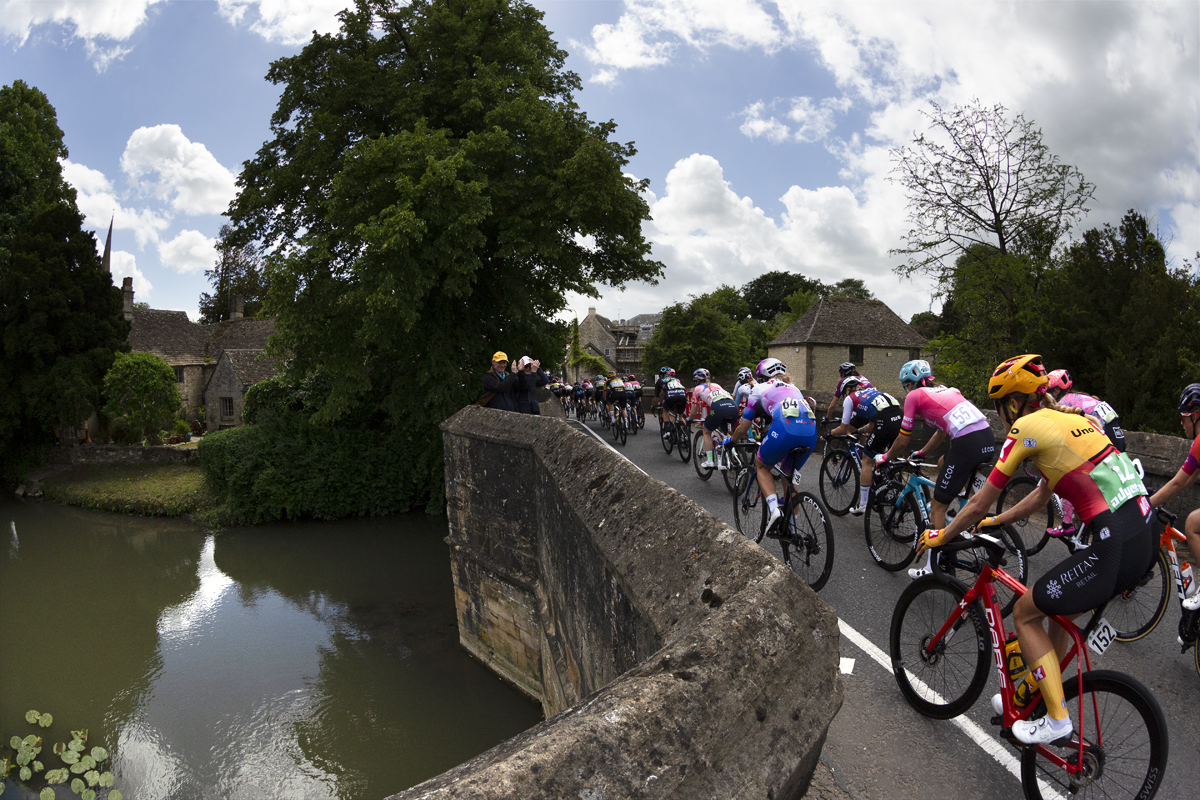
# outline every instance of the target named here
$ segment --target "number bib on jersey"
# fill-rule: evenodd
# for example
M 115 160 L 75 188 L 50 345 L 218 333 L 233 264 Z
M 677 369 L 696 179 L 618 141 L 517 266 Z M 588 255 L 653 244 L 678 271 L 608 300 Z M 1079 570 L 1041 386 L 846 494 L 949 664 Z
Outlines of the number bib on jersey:
M 871 404 L 877 411 L 882 411 L 888 408 L 892 405 L 893 401 L 889 396 L 883 393 L 881 393 L 874 398 Z
M 1113 452 L 1103 460 L 1091 471 L 1090 476 L 1096 484 L 1111 511 L 1115 511 L 1127 500 L 1148 493 L 1134 465 L 1124 453 Z
M 780 404 L 781 416 L 786 419 L 796 418 L 800 418 L 800 401 L 795 398 L 788 397 L 783 399 Z
M 953 437 L 959 432 L 971 425 L 986 419 L 980 411 L 969 401 L 963 401 L 956 406 L 947 413 L 945 419 L 949 429 L 947 432 Z
M 1090 412 L 1107 424 L 1117 417 L 1117 414 L 1111 405 L 1106 402 L 1101 402 Z
M 733 399 L 731 394 L 723 390 L 719 391 L 711 392 L 710 405 L 714 404 L 720 400 L 729 399 Z

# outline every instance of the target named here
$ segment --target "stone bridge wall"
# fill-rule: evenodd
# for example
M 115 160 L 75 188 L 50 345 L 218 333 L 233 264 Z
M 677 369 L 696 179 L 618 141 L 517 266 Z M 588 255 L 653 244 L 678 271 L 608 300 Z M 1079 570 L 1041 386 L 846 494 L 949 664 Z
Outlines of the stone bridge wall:
M 649 477 L 601 443 L 558 420 L 469 407 L 443 424 L 452 563 L 462 644 L 474 654 L 542 704 L 549 719 L 472 760 L 396 797 L 423 798 L 799 798 L 806 790 L 830 724 L 842 701 L 836 614 L 780 562 L 674 490 Z

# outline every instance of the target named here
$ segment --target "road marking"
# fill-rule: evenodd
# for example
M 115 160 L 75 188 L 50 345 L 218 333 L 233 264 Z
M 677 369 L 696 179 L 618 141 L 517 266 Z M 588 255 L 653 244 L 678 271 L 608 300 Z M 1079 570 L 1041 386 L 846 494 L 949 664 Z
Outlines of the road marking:
M 1021 781 L 1021 768 L 1019 759 L 1003 744 L 964 714 L 949 720 L 957 727 L 1017 779 Z M 839 629 L 842 635 L 856 645 L 881 666 L 889 674 L 893 674 L 890 657 L 863 635 L 847 623 L 839 618 Z M 909 672 L 909 681 L 923 693 L 930 695 L 936 694 Z M 1043 797 L 1061 797 L 1058 793 L 1044 782 L 1039 780 L 1039 785 L 1042 791 Z
M 640 471 L 649 478 L 649 473 L 648 473 L 618 450 L 588 426 L 576 420 L 567 420 L 568 424 L 583 430 L 590 434 L 600 442 Z

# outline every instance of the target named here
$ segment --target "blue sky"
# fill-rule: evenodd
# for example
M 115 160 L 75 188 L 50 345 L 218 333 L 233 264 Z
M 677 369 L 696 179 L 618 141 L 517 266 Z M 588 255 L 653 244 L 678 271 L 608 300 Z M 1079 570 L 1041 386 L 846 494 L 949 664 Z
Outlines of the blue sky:
M 998 102 L 1036 122 L 1052 151 L 1098 186 L 1083 228 L 1118 222 L 1126 209 L 1137 208 L 1156 225 L 1176 266 L 1200 251 L 1200 2 L 866 2 L 851 0 L 533 0 L 584 84 L 576 99 L 592 119 L 617 121 L 617 140 L 637 143 L 629 173 L 649 180 L 653 220 L 644 229 L 667 273 L 661 283 L 603 290 L 600 301 L 571 296 L 565 317 L 595 304 L 607 317 L 631 317 L 727 284 L 738 286 L 771 269 L 795 270 L 827 281 L 857 277 L 905 318 L 930 306 L 929 286 L 893 274 L 900 257 L 889 255 L 907 228 L 904 191 L 889 180 L 890 151 L 926 127 L 921 112 L 931 103 Z M 75 186 L 89 227 L 102 233 L 115 213 L 114 274 L 134 276 L 138 300 L 195 313 L 236 174 L 267 138 L 278 91 L 263 79 L 271 59 L 298 52 L 314 30 L 333 31 L 342 0 L 0 0 L 0 84 L 20 78 L 42 89 L 54 104 L 71 154 L 64 173 Z

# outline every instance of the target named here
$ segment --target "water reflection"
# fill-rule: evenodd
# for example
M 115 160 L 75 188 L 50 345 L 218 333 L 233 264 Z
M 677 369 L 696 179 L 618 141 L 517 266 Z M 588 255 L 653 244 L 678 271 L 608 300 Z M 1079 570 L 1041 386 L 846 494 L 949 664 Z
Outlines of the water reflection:
M 538 709 L 499 683 L 458 647 L 442 522 L 421 516 L 339 523 L 292 524 L 206 536 L 187 525 L 42 506 L 0 505 L 12 520 L 8 559 L 0 559 L 0 642 L 20 642 L 19 659 L 0 658 L 0 735 L 22 731 L 27 707 L 53 712 L 57 728 L 90 727 L 96 740 L 116 745 L 113 768 L 126 798 L 361 798 L 386 796 L 440 772 L 538 721 Z M 44 627 L 14 624 L 9 610 L 55 620 Z

